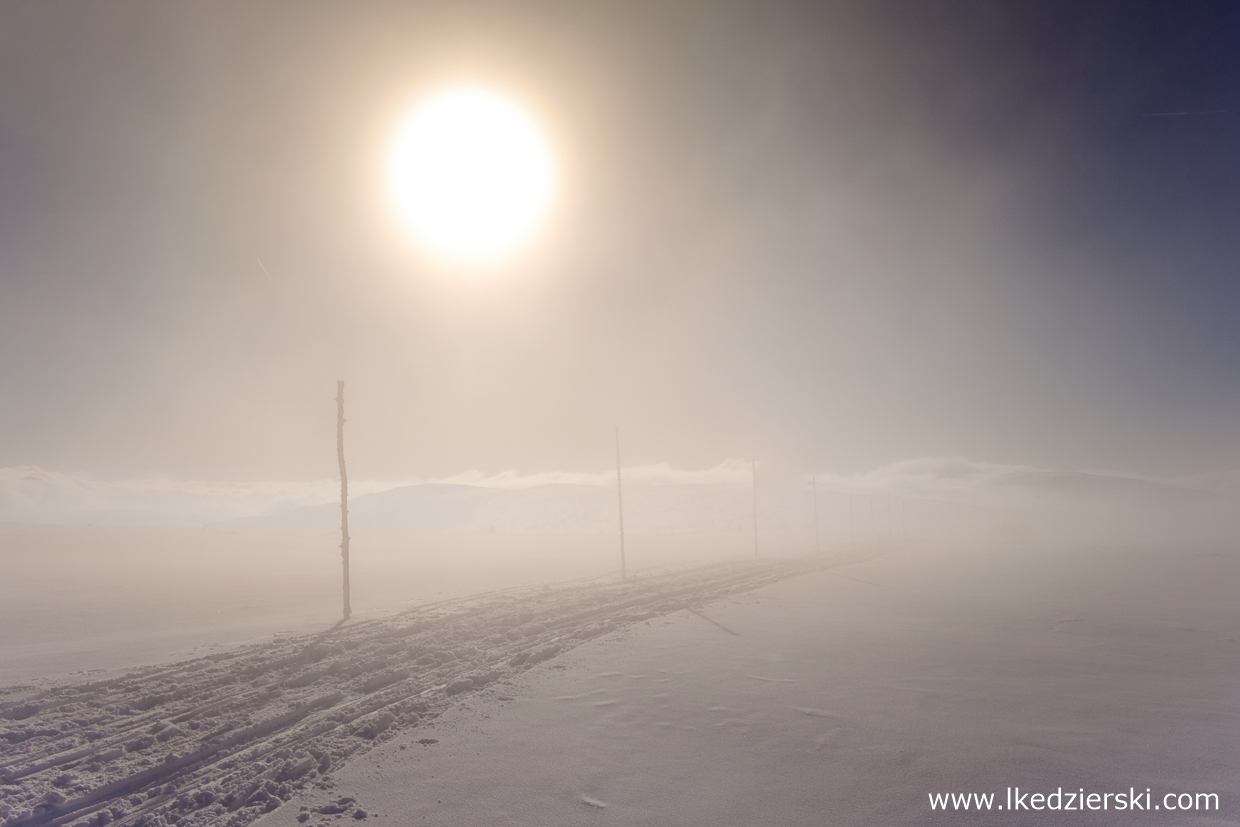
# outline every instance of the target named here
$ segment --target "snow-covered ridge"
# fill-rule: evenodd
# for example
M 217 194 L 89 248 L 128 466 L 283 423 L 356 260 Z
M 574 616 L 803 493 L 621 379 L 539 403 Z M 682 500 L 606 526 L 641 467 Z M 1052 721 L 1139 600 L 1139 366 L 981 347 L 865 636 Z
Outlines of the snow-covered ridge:
M 931 536 L 956 535 L 964 523 L 1041 525 L 1038 534 L 1066 538 L 1082 527 L 1098 538 L 1117 528 L 1143 535 L 1168 528 L 1226 530 L 1240 486 L 1240 474 L 1226 473 L 1179 478 L 1160 478 L 1104 471 L 1053 469 L 983 462 L 964 458 L 923 458 L 896 462 L 859 474 L 816 473 L 758 464 L 758 520 L 764 530 L 812 532 L 814 521 L 810 478 L 815 479 L 819 522 L 825 537 L 845 540 L 884 535 L 881 529 L 907 525 Z M 145 526 L 197 526 L 222 523 L 231 528 L 329 529 L 338 524 L 338 481 L 331 479 L 309 481 L 209 482 L 159 478 L 107 481 L 27 466 L 0 469 L 0 520 L 17 522 Z M 411 533 L 615 533 L 618 527 L 613 470 L 597 472 L 467 472 L 439 479 L 350 480 L 351 528 L 356 531 Z M 679 470 L 665 463 L 624 469 L 626 530 L 637 533 L 735 532 L 751 530 L 753 517 L 750 463 L 735 458 L 701 470 Z
M 86 475 L 45 469 L 35 465 L 0 468 L 0 520 L 19 522 L 151 526 L 191 526 L 234 519 L 265 516 L 333 502 L 340 496 L 338 478 L 298 481 L 205 481 L 158 477 L 100 481 Z M 593 473 L 549 471 L 525 474 L 512 469 L 494 474 L 473 470 L 441 478 L 349 479 L 351 498 L 417 485 L 447 485 L 489 489 L 522 490 L 551 485 L 602 488 L 615 485 L 615 470 Z M 727 460 L 704 470 L 681 470 L 664 463 L 623 469 L 626 482 L 636 485 L 717 485 L 749 482 L 749 464 L 739 460 Z
M 407 486 L 350 499 L 350 525 L 351 531 L 397 533 L 604 534 L 618 532 L 617 498 L 614 486 L 555 484 L 526 488 L 500 488 L 438 483 Z M 748 485 L 633 485 L 625 487 L 626 532 L 635 533 L 671 533 L 747 531 L 752 522 L 752 494 Z M 229 521 L 223 525 L 234 528 L 322 530 L 340 526 L 339 502 L 286 510 L 272 515 Z M 802 522 L 798 510 L 784 507 L 782 502 L 764 503 L 762 513 L 768 528 Z

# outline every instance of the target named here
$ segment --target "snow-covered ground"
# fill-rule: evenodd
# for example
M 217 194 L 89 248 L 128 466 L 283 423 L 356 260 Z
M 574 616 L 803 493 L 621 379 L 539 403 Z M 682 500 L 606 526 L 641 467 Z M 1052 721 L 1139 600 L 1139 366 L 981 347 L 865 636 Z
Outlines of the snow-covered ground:
M 305 633 L 328 627 L 341 616 L 339 530 L 239 530 L 212 528 L 146 528 L 0 523 L 0 670 L 0 685 L 62 679 L 76 673 L 102 670 L 95 678 L 126 668 L 184 658 L 270 637 L 275 632 Z M 351 559 L 352 606 L 364 618 L 430 602 L 502 588 L 607 576 L 619 570 L 619 547 L 616 535 L 536 534 L 395 534 L 354 532 Z M 629 536 L 627 543 L 628 565 L 634 571 L 714 562 L 752 555 L 752 535 L 736 533 Z
M 472 693 L 437 718 L 394 738 L 333 774 L 331 784 L 309 787 L 260 822 L 265 827 L 330 826 L 338 809 L 398 824 L 551 826 L 606 822 L 629 825 L 1132 824 L 1236 824 L 1240 818 L 1240 700 L 1234 683 L 1240 661 L 1240 611 L 1234 600 L 1240 569 L 1233 554 L 1111 550 L 1011 558 L 920 546 L 843 567 L 824 569 L 717 599 L 695 613 L 683 609 L 600 637 L 538 668 Z M 995 793 L 994 807 L 1006 807 L 1007 787 L 1045 794 L 1058 790 L 1111 794 L 1106 812 L 932 811 L 930 794 Z M 1160 809 L 1167 793 L 1217 794 L 1218 809 L 1185 815 Z M 1135 813 L 1115 810 L 1115 794 L 1135 789 L 1161 810 Z
M 456 696 L 523 672 L 586 641 L 652 617 L 658 617 L 831 562 L 762 560 L 559 588 L 543 587 L 444 601 L 375 619 L 351 621 L 316 635 L 280 636 L 269 642 L 162 666 L 149 667 L 117 678 L 49 688 L 13 687 L 5 691 L 0 714 L 8 726 L 0 735 L 8 744 L 0 769 L 0 817 L 9 825 L 122 822 L 128 824 L 246 823 L 329 772 L 332 768 L 375 743 L 437 716 Z
M 316 635 L 288 636 L 107 680 L 6 691 L 1 705 L 0 816 L 14 825 L 243 825 L 261 817 L 272 827 L 327 827 L 344 819 L 436 824 L 576 824 L 599 818 L 630 824 L 980 823 L 986 815 L 932 812 L 929 796 L 940 793 L 996 793 L 1002 805 L 1005 790 L 1123 792 L 1217 794 L 1221 811 L 1195 814 L 1190 823 L 1237 824 L 1240 706 L 1234 681 L 1240 662 L 1240 561 L 1231 548 L 1063 551 L 909 545 L 874 546 L 813 558 L 735 562 L 634 578 L 492 592 L 369 617 Z M 1113 809 L 1071 814 L 1072 823 L 1126 823 Z M 1046 812 L 1001 813 L 1010 823 L 1051 823 Z M 1139 816 L 1186 824 L 1183 813 Z

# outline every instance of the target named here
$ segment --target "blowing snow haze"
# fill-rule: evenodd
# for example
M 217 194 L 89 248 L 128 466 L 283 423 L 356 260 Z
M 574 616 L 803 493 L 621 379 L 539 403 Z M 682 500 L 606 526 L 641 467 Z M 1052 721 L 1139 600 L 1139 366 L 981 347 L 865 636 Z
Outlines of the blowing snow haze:
M 815 473 L 857 480 L 918 458 L 971 457 L 975 463 L 1177 481 L 1240 467 L 1236 259 L 1240 12 L 1226 4 L 841 2 L 191 4 L 122 2 L 103 5 L 5 4 L 0 11 L 0 450 L 6 519 L 75 520 L 81 503 L 31 505 L 16 492 L 30 470 L 133 492 L 132 480 L 179 480 L 153 510 L 219 520 L 332 499 L 313 486 L 335 474 L 333 383 L 348 380 L 348 467 L 358 481 L 443 481 L 467 471 L 603 475 L 612 462 L 611 428 L 621 423 L 625 465 L 710 470 L 729 457 L 754 458 L 792 479 Z M 544 227 L 517 253 L 481 268 L 442 262 L 414 244 L 389 200 L 383 169 L 394 132 L 419 98 L 461 82 L 496 89 L 518 103 L 546 136 L 558 171 L 557 197 Z M 248 511 L 190 503 L 227 483 L 249 487 Z

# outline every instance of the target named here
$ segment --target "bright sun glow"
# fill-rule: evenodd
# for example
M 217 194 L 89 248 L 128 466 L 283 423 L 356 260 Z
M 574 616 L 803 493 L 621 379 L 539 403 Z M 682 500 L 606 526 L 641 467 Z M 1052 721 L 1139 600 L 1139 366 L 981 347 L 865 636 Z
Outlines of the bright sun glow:
M 554 187 L 554 167 L 549 147 L 534 122 L 519 107 L 502 96 L 479 89 L 459 89 L 434 95 L 417 108 L 401 127 L 393 144 L 388 179 L 397 206 L 419 241 L 439 253 L 458 259 L 477 261 L 491 259 L 513 250 L 532 235 L 550 208 Z

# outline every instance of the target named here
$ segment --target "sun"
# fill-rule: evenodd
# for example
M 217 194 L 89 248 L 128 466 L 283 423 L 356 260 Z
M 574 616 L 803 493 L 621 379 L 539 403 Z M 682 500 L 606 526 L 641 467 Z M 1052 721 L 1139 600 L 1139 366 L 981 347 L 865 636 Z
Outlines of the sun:
M 482 88 L 458 88 L 437 93 L 418 105 L 400 127 L 391 146 L 388 181 L 395 206 L 419 242 L 439 254 L 462 261 L 484 262 L 505 255 L 529 240 L 549 213 L 555 189 L 555 167 L 550 147 L 533 119 L 511 99 Z

